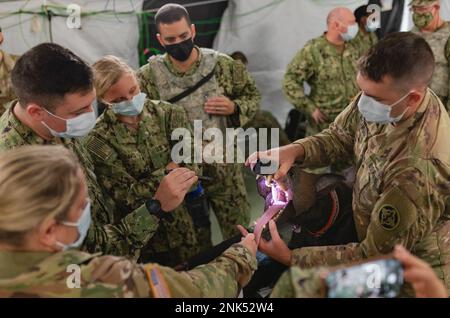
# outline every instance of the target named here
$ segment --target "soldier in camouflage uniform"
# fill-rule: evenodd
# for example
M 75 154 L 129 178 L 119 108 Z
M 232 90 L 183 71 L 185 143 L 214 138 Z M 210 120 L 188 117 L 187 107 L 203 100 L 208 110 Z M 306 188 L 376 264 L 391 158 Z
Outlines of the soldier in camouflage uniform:
M 95 167 L 95 171 L 100 183 L 114 199 L 124 217 L 152 197 L 165 174 L 167 166 L 172 162 L 171 149 L 178 141 L 171 141 L 171 134 L 177 128 L 191 129 L 185 111 L 181 107 L 160 101 L 153 101 L 142 98 L 139 105 L 134 102 L 140 95 L 139 85 L 133 71 L 125 62 L 114 56 L 106 56 L 94 64 L 94 83 L 99 101 L 109 106 L 97 121 L 96 126 L 86 139 L 85 145 L 91 154 Z M 195 255 L 201 249 L 197 240 L 191 216 L 183 205 L 173 212 L 174 222 L 162 221 L 157 231 L 147 246 L 141 250 L 141 260 L 145 262 L 150 261 L 169 266 L 174 266 L 182 263 L 189 257 Z M 132 104 L 143 108 L 133 113 L 125 106 Z M 192 170 L 197 170 L 196 165 L 188 165 Z M 125 104 L 116 103 L 119 100 L 126 100 Z
M 179 95 L 205 78 L 212 77 L 193 93 L 173 103 L 181 106 L 186 110 L 188 117 L 192 124 L 196 121 L 201 121 L 204 131 L 209 128 L 220 129 L 223 133 L 227 127 L 242 127 L 253 118 L 259 106 L 260 96 L 253 80 L 242 63 L 216 51 L 194 47 L 193 40 L 195 36 L 195 26 L 191 25 L 188 13 L 181 5 L 168 4 L 161 8 L 156 15 L 156 24 L 159 31 L 158 38 L 168 52 L 164 55 L 152 57 L 147 65 L 143 66 L 138 73 L 141 89 L 151 99 L 160 99 L 168 101 Z M 232 237 L 236 232 L 236 224 L 248 224 L 250 217 L 249 213 L 250 209 L 242 173 L 242 164 L 233 163 L 210 163 L 202 165 L 204 175 L 212 178 L 214 182 L 204 183 L 206 192 L 210 203 L 216 215 L 225 239 Z
M 11 73 L 16 61 L 20 57 L 13 55 L 11 55 L 4 51 L 0 49 L 0 116 L 4 112 L 6 107 L 7 107 L 8 103 L 15 99 L 15 95 L 11 83 Z M 2 30 L 0 26 L 0 46 L 4 40 Z
M 3 152 L 0 156 L 0 260 L 0 297 L 90 297 L 109 298 L 152 297 L 156 298 L 177 297 L 237 297 L 239 290 L 247 284 L 256 268 L 256 246 L 253 235 L 249 235 L 239 243 L 232 246 L 213 262 L 198 267 L 188 272 L 177 272 L 172 269 L 155 264 L 138 264 L 126 258 L 81 252 L 75 249 L 61 250 L 62 241 L 66 246 L 73 240 L 79 241 L 83 236 L 83 226 L 89 226 L 90 219 L 86 180 L 74 154 L 61 146 L 27 146 L 13 151 Z M 16 190 L 12 195 L 10 189 Z
M 444 104 L 449 112 L 450 108 L 449 101 L 450 80 L 449 78 L 450 68 L 450 22 L 444 21 L 440 15 L 440 5 L 438 0 L 413 0 L 411 4 L 413 7 L 413 18 L 415 26 L 413 32 L 420 34 L 428 43 L 434 52 L 436 67 L 430 87 L 438 96 Z
M 61 144 L 70 149 L 77 155 L 85 171 L 92 203 L 92 217 L 94 221 L 89 232 L 83 248 L 90 252 L 101 252 L 121 256 L 138 257 L 140 249 L 145 246 L 158 227 L 159 219 L 150 213 L 144 204 L 126 216 L 121 219 L 114 200 L 99 186 L 90 154 L 77 138 L 73 138 L 56 133 L 51 131 L 58 128 L 61 132 L 70 127 L 68 119 L 61 127 L 61 119 L 39 105 L 48 105 L 56 102 L 48 95 L 43 98 L 42 94 L 52 94 L 58 96 L 57 100 L 61 103 L 59 93 L 63 89 L 72 90 L 81 89 L 84 93 L 77 99 L 78 95 L 65 92 L 62 98 L 66 103 L 62 106 L 49 107 L 52 111 L 68 118 L 73 118 L 81 113 L 79 109 L 75 111 L 76 115 L 70 113 L 69 109 L 86 105 L 81 110 L 88 114 L 93 111 L 91 105 L 95 96 L 91 69 L 84 62 L 71 52 L 55 44 L 42 44 L 33 48 L 19 59 L 12 75 L 12 80 L 21 102 L 13 101 L 7 112 L 0 118 L 0 151 L 6 150 L 27 145 Z M 93 125 L 89 127 L 83 127 L 85 135 Z M 84 126 L 89 118 L 84 118 Z M 95 126 L 95 115 L 93 123 Z M 73 132 L 78 135 L 78 131 Z
M 276 147 L 275 145 L 271 145 L 271 129 L 278 129 L 279 133 L 279 138 L 277 146 L 283 146 L 291 143 L 285 131 L 280 124 L 273 114 L 269 111 L 258 110 L 255 115 L 253 119 L 247 123 L 244 127 L 244 129 L 253 128 L 257 131 L 259 138 L 259 129 L 267 129 L 267 143 L 268 149 Z M 248 59 L 241 51 L 236 51 L 230 55 L 234 60 L 238 60 L 242 62 L 246 67 L 248 63 Z M 246 153 L 246 157 L 251 154 Z
M 286 97 L 295 108 L 306 113 L 311 118 L 307 131 L 307 135 L 312 135 L 328 127 L 338 115 L 358 93 L 356 82 L 356 64 L 361 50 L 354 45 L 347 43 L 357 35 L 358 28 L 353 13 L 347 8 L 337 8 L 330 12 L 327 20 L 328 30 L 325 34 L 308 42 L 301 51 L 297 54 L 289 65 L 283 81 L 283 91 Z M 305 94 L 304 85 L 305 81 L 311 88 L 310 95 Z
M 310 269 L 303 269 L 295 266 L 284 273 L 273 289 L 271 295 L 272 298 L 319 298 L 326 297 L 327 291 L 327 287 L 324 280 L 328 273 L 334 270 L 321 267 Z M 402 263 L 404 280 L 413 286 L 416 298 L 448 298 L 448 293 L 447 289 L 429 265 L 411 254 L 401 246 L 396 246 L 394 253 L 394 257 Z
M 378 42 L 378 38 L 376 34 L 377 26 L 373 22 L 368 20 L 372 12 L 368 11 L 368 6 L 364 5 L 356 9 L 354 13 L 357 22 L 359 26 L 359 30 L 358 34 L 355 38 L 351 43 L 355 48 L 360 50 L 359 56 L 362 56 L 367 53 L 368 50 Z
M 361 60 L 358 83 L 364 93 L 355 99 L 327 130 L 281 149 L 279 156 L 281 166 L 274 179 L 280 179 L 289 169 L 296 159 L 302 167 L 321 167 L 334 162 L 340 158 L 355 160 L 357 173 L 353 193 L 353 214 L 358 237 L 358 243 L 337 246 L 309 247 L 289 251 L 282 241 L 262 242 L 260 248 L 283 263 L 296 265 L 305 268 L 321 265 L 332 266 L 391 252 L 395 244 L 401 244 L 432 266 L 439 277 L 450 290 L 450 241 L 449 237 L 450 185 L 450 146 L 446 139 L 450 132 L 450 119 L 440 99 L 426 86 L 431 82 L 434 66 L 432 50 L 423 38 L 412 33 L 394 33 L 381 41 Z M 256 154 L 249 158 L 249 163 L 255 162 Z M 269 153 L 259 153 L 260 156 L 270 157 Z

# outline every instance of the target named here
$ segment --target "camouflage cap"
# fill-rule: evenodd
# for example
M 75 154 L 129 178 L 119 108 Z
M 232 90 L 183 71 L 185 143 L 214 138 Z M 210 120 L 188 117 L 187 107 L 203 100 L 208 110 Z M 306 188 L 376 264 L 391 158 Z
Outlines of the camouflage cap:
M 439 0 L 412 0 L 411 2 L 411 6 L 429 6 L 435 3 L 439 3 Z

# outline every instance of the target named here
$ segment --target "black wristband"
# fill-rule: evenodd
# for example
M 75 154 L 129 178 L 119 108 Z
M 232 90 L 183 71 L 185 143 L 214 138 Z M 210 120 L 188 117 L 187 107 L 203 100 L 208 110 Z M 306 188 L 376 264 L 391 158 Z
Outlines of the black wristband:
M 147 209 L 150 214 L 155 216 L 159 219 L 160 219 L 164 218 L 165 214 L 165 212 L 161 209 L 161 205 L 159 201 L 155 199 L 150 199 L 145 202 L 145 204 Z
M 147 209 L 150 214 L 155 216 L 156 217 L 160 220 L 165 220 L 170 223 L 174 223 L 174 218 L 171 213 L 163 211 L 161 207 L 161 205 L 159 201 L 155 199 L 150 199 L 145 202 L 145 204 Z

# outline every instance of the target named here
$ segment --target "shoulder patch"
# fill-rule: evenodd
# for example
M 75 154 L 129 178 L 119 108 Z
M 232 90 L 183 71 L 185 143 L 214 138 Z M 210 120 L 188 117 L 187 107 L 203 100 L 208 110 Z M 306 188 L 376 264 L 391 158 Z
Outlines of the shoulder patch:
M 378 214 L 378 219 L 379 223 L 384 230 L 390 231 L 394 230 L 399 226 L 400 222 L 400 214 L 398 210 L 394 207 L 391 205 L 384 205 L 379 209 Z
M 100 139 L 93 136 L 91 136 L 86 142 L 87 149 L 94 155 L 103 160 L 108 160 L 111 156 L 113 154 L 113 150 L 111 149 L 107 143 Z
M 152 296 L 155 298 L 170 298 L 170 292 L 167 285 L 165 280 L 161 272 L 157 266 L 153 264 L 149 264 L 145 266 L 145 270 L 151 291 L 152 291 Z

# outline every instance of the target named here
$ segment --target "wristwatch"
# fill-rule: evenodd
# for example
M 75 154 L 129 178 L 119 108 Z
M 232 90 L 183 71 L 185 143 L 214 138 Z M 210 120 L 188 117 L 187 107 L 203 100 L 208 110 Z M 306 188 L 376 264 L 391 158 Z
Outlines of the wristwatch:
M 160 201 L 159 201 L 155 199 L 150 199 L 145 202 L 145 204 L 147 209 L 150 214 L 155 216 L 159 219 L 167 218 L 166 217 L 170 214 L 168 213 L 167 213 L 162 210 Z

